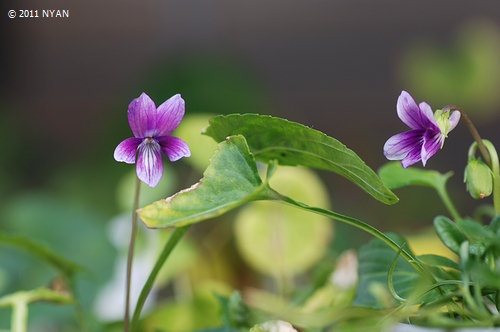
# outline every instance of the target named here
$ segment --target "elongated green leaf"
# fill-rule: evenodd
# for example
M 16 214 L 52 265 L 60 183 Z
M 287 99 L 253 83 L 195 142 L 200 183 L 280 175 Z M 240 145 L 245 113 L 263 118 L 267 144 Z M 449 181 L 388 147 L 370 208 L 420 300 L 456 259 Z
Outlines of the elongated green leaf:
M 273 160 L 277 160 L 279 164 L 294 166 L 299 165 L 332 171 L 345 177 L 360 187 L 379 201 L 388 204 L 395 204 L 399 200 L 382 182 L 375 172 L 365 164 L 358 155 L 337 140 L 319 131 L 312 129 L 301 124 L 274 117 L 254 114 L 234 114 L 226 116 L 218 116 L 211 119 L 204 133 L 220 143 L 228 136 L 241 134 L 246 137 L 250 149 L 258 161 L 267 163 Z
M 265 198 L 268 188 L 267 184 L 262 182 L 257 171 L 255 160 L 249 151 L 245 138 L 240 135 L 230 138 L 219 144 L 218 149 L 211 159 L 210 164 L 204 173 L 203 179 L 188 189 L 182 191 L 164 200 L 158 201 L 141 209 L 138 214 L 149 228 L 178 227 L 194 223 L 220 215 L 247 202 Z
M 387 287 L 387 275 L 393 261 L 398 254 L 394 250 L 378 239 L 374 239 L 360 248 L 358 255 L 358 272 L 359 276 L 358 287 L 354 305 L 379 309 L 384 307 L 383 303 L 385 299 L 378 299 L 373 293 L 373 287 L 376 285 Z M 406 261 L 399 257 L 392 274 L 392 281 L 395 292 L 403 298 L 407 298 L 420 276 Z M 386 234 L 402 248 L 408 248 L 405 240 L 397 234 L 391 233 Z M 389 288 L 386 292 L 389 293 Z
M 437 255 L 429 254 L 424 255 L 418 256 L 418 259 L 422 262 L 428 265 L 438 267 L 446 267 L 451 268 L 456 270 L 460 270 L 460 268 L 457 262 L 453 261 L 446 257 Z
M 20 235 L 16 235 L 0 232 L 0 243 L 11 245 L 27 251 L 31 254 L 62 272 L 65 276 L 70 277 L 77 271 L 84 268 L 70 261 L 54 252 L 50 249 L 40 244 Z
M 436 232 L 440 238 L 443 243 L 450 249 L 459 255 L 460 250 L 460 246 L 463 241 L 465 241 L 465 237 L 454 222 L 449 219 L 443 216 L 437 216 L 434 220 L 434 225 Z
M 406 186 L 413 185 L 429 186 L 430 187 L 436 188 L 446 182 L 454 173 L 450 172 L 443 174 L 433 170 L 427 170 L 415 168 L 403 168 L 400 162 L 390 162 L 381 167 L 378 171 L 378 173 L 384 184 L 391 189 L 395 189 Z

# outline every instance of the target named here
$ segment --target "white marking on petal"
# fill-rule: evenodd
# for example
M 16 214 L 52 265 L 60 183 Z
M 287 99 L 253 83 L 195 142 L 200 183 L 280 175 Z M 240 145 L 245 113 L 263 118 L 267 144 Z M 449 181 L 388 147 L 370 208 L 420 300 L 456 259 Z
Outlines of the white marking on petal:
M 139 147 L 140 151 L 140 158 L 137 167 L 137 174 L 140 180 L 152 187 L 156 186 L 160 179 L 162 175 L 163 171 L 161 159 L 161 148 L 158 142 L 150 137 L 148 137 L 143 140 Z

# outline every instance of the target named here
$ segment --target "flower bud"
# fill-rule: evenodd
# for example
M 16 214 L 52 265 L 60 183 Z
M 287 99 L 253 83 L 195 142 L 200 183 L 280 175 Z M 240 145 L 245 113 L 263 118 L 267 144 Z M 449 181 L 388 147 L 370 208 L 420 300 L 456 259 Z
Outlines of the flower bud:
M 481 199 L 489 196 L 492 192 L 492 183 L 493 185 L 492 173 L 489 167 L 480 159 L 470 158 L 465 170 L 464 179 L 467 189 L 472 197 L 475 199 Z

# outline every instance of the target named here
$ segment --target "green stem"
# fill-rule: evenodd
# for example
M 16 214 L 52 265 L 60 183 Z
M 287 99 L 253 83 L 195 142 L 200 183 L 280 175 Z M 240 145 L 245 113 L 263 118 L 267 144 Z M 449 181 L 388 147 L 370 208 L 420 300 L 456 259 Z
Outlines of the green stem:
M 27 324 L 28 306 L 27 301 L 23 300 L 21 301 L 17 301 L 13 304 L 12 315 L 12 332 L 26 332 L 27 330 Z
M 397 263 L 399 257 L 401 253 L 400 249 L 396 255 L 391 264 L 387 275 L 387 284 L 390 292 L 394 299 L 401 302 L 406 302 L 407 300 L 399 296 L 396 291 L 394 287 L 393 280 L 393 273 Z
M 437 192 L 439 196 L 443 202 L 445 206 L 455 221 L 462 219 L 460 215 L 453 204 L 449 196 L 445 186 L 445 183 L 444 183 L 438 187 Z
M 499 168 L 498 155 L 493 145 L 490 141 L 481 139 L 481 138 L 476 128 L 470 119 L 464 111 L 460 107 L 453 105 L 449 105 L 445 107 L 444 106 L 443 110 L 458 110 L 461 114 L 463 120 L 477 144 L 478 147 L 486 163 L 491 169 L 493 173 L 494 196 L 493 196 L 495 211 L 496 215 L 500 213 L 500 172 Z
M 138 331 L 138 324 L 141 312 L 147 297 L 152 288 L 152 287 L 157 276 L 163 265 L 178 242 L 190 226 L 183 226 L 185 227 L 175 228 L 170 236 L 158 258 L 147 280 L 142 289 L 132 318 L 131 327 L 131 331 Z
M 484 307 L 481 306 L 481 300 L 476 298 L 476 299 L 473 298 L 469 287 L 470 282 L 468 277 L 465 272 L 463 279 L 463 283 L 464 285 L 462 290 L 464 299 L 468 304 L 469 305 L 471 310 L 479 317 L 483 318 L 488 317 L 488 315 L 485 311 Z M 479 302 L 475 302 L 478 301 L 479 300 Z
M 495 213 L 496 215 L 500 214 L 500 171 L 499 158 L 496 150 L 493 144 L 488 140 L 483 140 L 484 145 L 488 151 L 491 158 L 491 170 L 493 174 L 493 198 Z
M 423 272 L 423 268 L 420 263 L 413 258 L 407 251 L 399 246 L 399 245 L 386 235 L 370 225 L 352 217 L 342 215 L 329 210 L 316 207 L 312 207 L 300 202 L 298 202 L 289 197 L 282 195 L 274 190 L 270 189 L 275 199 L 280 200 L 293 206 L 331 218 L 348 224 L 358 228 L 374 236 L 386 244 L 395 251 L 400 253 L 400 254 L 414 269 L 420 273 Z
M 477 143 L 480 151 L 487 165 L 491 167 L 491 160 L 487 150 L 476 128 L 468 116 L 459 106 L 453 105 L 448 105 L 443 108 L 443 111 L 450 110 L 456 110 L 460 112 L 462 120 L 465 124 L 469 130 L 472 136 Z
M 123 332 L 129 332 L 129 320 L 130 292 L 131 278 L 133 255 L 134 253 L 135 239 L 137 227 L 137 213 L 141 181 L 137 177 L 136 182 L 135 193 L 134 198 L 132 214 L 132 221 L 130 242 L 129 247 L 127 260 L 126 283 L 126 289 L 125 310 L 123 322 Z

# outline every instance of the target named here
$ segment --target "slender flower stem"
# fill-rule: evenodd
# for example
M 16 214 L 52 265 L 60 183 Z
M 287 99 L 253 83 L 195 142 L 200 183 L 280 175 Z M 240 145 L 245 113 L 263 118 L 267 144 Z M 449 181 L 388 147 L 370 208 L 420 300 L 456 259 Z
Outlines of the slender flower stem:
M 155 280 L 163 265 L 178 242 L 190 226 L 185 226 L 180 228 L 175 228 L 165 245 L 153 268 L 147 280 L 142 289 L 132 318 L 131 329 L 132 332 L 137 331 L 140 314 L 145 302 L 148 295 L 151 290 Z
M 486 140 L 482 140 L 476 128 L 470 119 L 464 111 L 460 107 L 453 105 L 448 105 L 443 108 L 443 110 L 457 110 L 461 112 L 461 116 L 468 128 L 471 134 L 476 142 L 479 149 L 486 163 L 492 171 L 493 175 L 493 198 L 495 211 L 496 215 L 500 213 L 500 170 L 497 152 L 492 143 Z
M 487 149 L 491 158 L 491 169 L 493 176 L 493 200 L 494 204 L 495 214 L 500 214 L 500 165 L 498 155 L 496 150 L 493 144 L 488 140 L 482 140 Z
M 487 165 L 491 167 L 491 159 L 489 154 L 476 128 L 468 116 L 459 106 L 453 105 L 448 105 L 443 108 L 443 111 L 450 110 L 455 110 L 459 111 L 464 122 L 468 128 L 472 136 L 477 143 L 480 151 Z
M 135 193 L 134 198 L 132 214 L 132 224 L 130 241 L 127 260 L 126 285 L 126 291 L 125 310 L 123 324 L 123 332 L 129 332 L 129 315 L 130 293 L 131 277 L 133 256 L 135 243 L 135 239 L 137 227 L 137 212 L 138 206 L 141 181 L 137 177 L 136 182 Z
M 452 216 L 455 221 L 456 221 L 462 218 L 456 209 L 449 196 L 444 184 L 441 187 L 440 185 L 437 191 L 437 192 L 444 204 Z
M 343 215 L 329 210 L 316 207 L 312 207 L 300 202 L 298 202 L 271 189 L 274 199 L 280 200 L 286 203 L 303 209 L 312 212 L 329 217 L 329 218 L 349 224 L 362 230 L 374 236 L 386 244 L 396 252 L 400 252 L 401 257 L 404 259 L 419 273 L 423 272 L 423 268 L 419 262 L 408 252 L 389 237 L 374 227 L 366 223 L 355 218 Z

